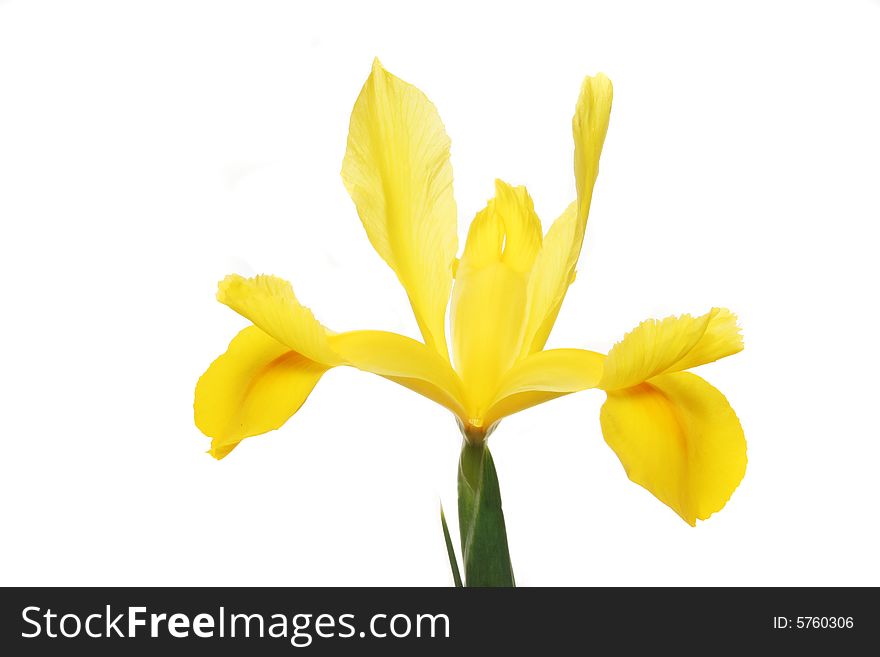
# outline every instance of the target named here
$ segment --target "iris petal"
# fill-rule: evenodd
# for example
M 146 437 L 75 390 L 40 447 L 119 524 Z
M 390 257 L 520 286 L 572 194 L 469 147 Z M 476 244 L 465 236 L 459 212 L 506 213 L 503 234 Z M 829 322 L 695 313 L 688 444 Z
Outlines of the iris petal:
M 491 406 L 487 413 L 485 423 L 489 426 L 503 417 L 566 394 L 597 387 L 602 375 L 604 356 L 598 353 L 579 349 L 557 349 L 537 352 L 520 361 L 504 376 Z
M 451 164 L 449 160 L 450 142 L 435 107 L 420 90 L 387 72 L 377 60 L 352 110 L 347 147 L 341 173 L 345 185 L 356 206 L 370 242 L 379 254 L 396 273 L 408 296 L 425 342 L 448 360 L 444 327 L 447 306 L 452 283 L 452 266 L 457 250 L 456 204 L 453 197 Z
M 217 459 L 223 458 L 245 438 L 262 434 L 280 427 L 300 408 L 327 368 L 291 350 L 255 326 L 250 326 L 239 333 L 231 342 L 226 352 L 214 361 L 197 383 L 194 404 L 195 423 L 202 432 L 213 439 L 210 452 Z
M 217 299 L 248 319 L 279 342 L 313 360 L 329 366 L 341 364 L 340 356 L 334 352 L 327 339 L 329 332 L 314 316 L 310 310 L 299 303 L 289 282 L 274 276 L 264 275 L 248 278 L 230 274 L 218 285 Z
M 738 352 L 744 348 L 734 314 L 725 309 L 716 308 L 698 318 L 687 315 L 668 317 L 662 320 L 647 320 L 631 331 L 609 352 L 600 386 L 606 390 L 619 389 L 637 385 L 660 374 L 677 371 L 707 363 Z
M 551 331 L 568 288 L 575 278 L 575 272 L 582 246 L 601 154 L 609 123 L 613 92 L 610 80 L 601 73 L 583 81 L 572 124 L 575 150 L 574 163 L 577 198 L 553 224 L 544 238 L 542 249 L 536 260 L 529 284 L 529 308 L 526 332 L 522 347 L 523 356 L 542 349 Z
M 723 394 L 699 377 L 686 371 L 656 376 L 650 382 L 622 390 L 610 391 L 601 412 L 601 425 L 606 442 L 615 451 L 630 479 L 648 490 L 693 526 L 698 518 L 704 520 L 724 506 L 744 476 L 746 465 L 746 443 L 740 422 Z
M 212 453 L 220 459 L 243 439 L 278 428 L 296 412 L 325 371 L 338 365 L 347 365 L 388 378 L 444 406 L 460 417 L 466 416 L 460 380 L 447 359 L 423 343 L 397 334 L 381 331 L 355 331 L 336 334 L 326 328 L 297 300 L 289 283 L 273 276 L 259 276 L 248 279 L 233 275 L 226 278 L 219 286 L 218 299 L 256 324 L 241 332 L 232 342 L 227 352 L 215 361 L 197 384 L 195 406 L 197 427 L 213 439 Z
M 421 342 L 393 333 L 381 331 L 353 331 L 331 336 L 331 343 L 349 365 L 394 381 L 442 405 L 460 416 L 464 414 L 460 380 L 448 362 L 444 360 L 434 351 Z
M 515 363 L 520 351 L 525 327 L 528 277 L 541 243 L 541 227 L 530 197 L 524 187 L 513 187 L 497 180 L 496 195 L 475 218 L 471 225 L 463 256 L 457 269 L 451 307 L 451 319 L 454 362 L 467 390 L 469 419 L 482 418 L 503 374 Z

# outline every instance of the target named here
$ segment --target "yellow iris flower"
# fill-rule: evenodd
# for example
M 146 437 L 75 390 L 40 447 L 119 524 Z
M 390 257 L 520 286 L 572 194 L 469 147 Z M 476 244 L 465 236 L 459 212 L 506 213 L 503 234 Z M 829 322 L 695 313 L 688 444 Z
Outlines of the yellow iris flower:
M 574 279 L 612 104 L 612 82 L 602 74 L 584 79 L 573 120 L 576 198 L 544 235 L 527 189 L 496 181 L 495 196 L 473 219 L 461 259 L 457 259 L 457 229 L 449 139 L 435 107 L 421 91 L 386 71 L 377 59 L 352 111 L 342 177 L 373 247 L 395 272 L 410 301 L 423 341 L 384 331 L 334 332 L 324 327 L 297 299 L 289 283 L 273 276 L 229 276 L 219 284 L 217 299 L 251 321 L 199 380 L 195 394 L 195 424 L 212 440 L 210 454 L 222 459 L 244 439 L 279 428 L 299 409 L 324 373 L 345 364 L 390 379 L 446 407 L 454 414 L 467 441 L 482 442 L 503 417 L 554 398 L 593 387 L 608 392 L 601 414 L 602 432 L 632 480 L 642 485 L 692 525 L 723 507 L 745 473 L 746 452 L 742 426 L 723 395 L 701 378 L 683 371 L 743 349 L 734 314 L 717 308 L 699 318 L 685 316 L 641 323 L 606 355 L 579 349 L 543 349 L 568 288 Z M 448 304 L 450 333 L 445 330 Z

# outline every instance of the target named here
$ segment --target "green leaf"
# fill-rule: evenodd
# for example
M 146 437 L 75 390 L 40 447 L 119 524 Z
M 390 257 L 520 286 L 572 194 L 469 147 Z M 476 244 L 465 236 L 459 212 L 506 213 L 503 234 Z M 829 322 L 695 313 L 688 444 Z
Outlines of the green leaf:
M 485 443 L 471 444 L 465 441 L 461 452 L 458 477 L 459 517 L 466 585 L 470 587 L 511 587 L 516 585 L 510 560 L 498 478 L 491 454 Z
M 462 587 L 462 582 L 460 573 L 454 549 L 443 510 L 442 504 L 441 503 L 440 511 L 442 528 L 449 561 L 453 576 L 453 579 L 456 587 Z

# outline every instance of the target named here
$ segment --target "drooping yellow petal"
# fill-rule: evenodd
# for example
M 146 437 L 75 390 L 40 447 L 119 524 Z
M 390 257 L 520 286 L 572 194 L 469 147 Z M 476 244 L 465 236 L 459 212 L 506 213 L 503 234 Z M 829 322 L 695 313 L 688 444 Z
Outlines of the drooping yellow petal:
M 601 73 L 594 77 L 587 77 L 583 82 L 572 125 L 575 149 L 574 164 L 577 199 L 553 224 L 544 239 L 541 251 L 536 260 L 529 286 L 529 315 L 522 349 L 523 355 L 535 352 L 543 348 L 551 331 L 569 286 L 574 281 L 576 267 L 582 246 L 601 154 L 609 122 L 613 93 L 611 81 Z
M 600 387 L 606 390 L 620 389 L 636 385 L 657 375 L 681 370 L 710 362 L 738 352 L 743 348 L 742 339 L 736 324 L 736 317 L 729 310 L 714 308 L 709 313 L 695 318 L 689 315 L 667 317 L 662 320 L 647 320 L 627 334 L 622 341 L 616 344 L 608 354 Z
M 460 417 L 464 414 L 460 380 L 448 362 L 433 350 L 422 343 L 407 337 L 385 331 L 353 331 L 331 336 L 330 341 L 333 347 L 345 360 L 347 364 L 392 380 L 444 406 Z
M 541 244 L 540 222 L 534 211 L 532 202 L 524 187 L 515 188 L 496 180 L 496 195 L 472 222 L 464 252 L 457 269 L 451 309 L 451 318 L 454 361 L 467 393 L 469 418 L 477 420 L 487 408 L 502 376 L 513 364 L 519 353 L 524 332 L 528 275 Z
M 485 422 L 489 427 L 503 417 L 559 396 L 591 388 L 597 387 L 602 375 L 604 355 L 594 352 L 577 349 L 555 349 L 535 353 L 516 363 L 503 378 L 492 404 L 486 414 Z
M 636 387 L 609 392 L 600 417 L 605 440 L 616 453 L 630 479 L 648 490 L 693 526 L 698 518 L 704 520 L 724 506 L 744 476 L 746 465 L 746 444 L 740 423 L 723 394 L 699 377 L 686 371 L 658 376 Z
M 279 428 L 299 409 L 327 368 L 291 350 L 255 326 L 250 326 L 239 333 L 231 342 L 226 352 L 213 362 L 197 383 L 194 404 L 195 423 L 204 434 L 212 438 L 210 453 L 216 458 L 223 458 L 243 439 Z
M 443 405 L 459 415 L 464 415 L 460 380 L 448 361 L 435 350 L 418 341 L 392 333 L 379 331 L 357 331 L 334 334 L 318 322 L 310 311 L 298 303 L 288 282 L 272 276 L 259 276 L 248 279 L 233 275 L 226 278 L 220 285 L 218 299 L 250 320 L 280 343 L 297 353 L 328 368 L 341 365 L 349 365 L 393 380 Z
M 254 325 L 239 333 L 226 351 L 208 369 L 197 384 L 194 408 L 196 426 L 212 439 L 211 454 L 219 459 L 227 455 L 241 440 L 279 428 L 300 408 L 320 378 L 331 366 L 313 361 L 282 344 Z M 464 415 L 459 380 L 449 363 L 424 344 L 400 335 L 378 331 L 356 331 L 329 336 L 334 352 L 340 354 L 346 364 L 390 379 L 444 406 L 460 417 Z
M 328 340 L 328 330 L 320 324 L 309 309 L 301 305 L 296 298 L 289 282 L 274 276 L 262 275 L 251 278 L 229 275 L 218 286 L 217 299 L 248 319 L 280 343 L 312 360 L 330 366 L 341 364 L 341 359 L 330 346 Z
M 407 293 L 426 343 L 448 359 L 444 328 L 446 309 L 452 282 L 452 264 L 457 251 L 456 209 L 452 188 L 452 169 L 449 160 L 450 142 L 435 107 L 420 90 L 387 72 L 377 60 L 352 110 L 347 148 L 342 168 L 343 181 L 355 204 L 370 241 L 378 253 L 395 272 Z

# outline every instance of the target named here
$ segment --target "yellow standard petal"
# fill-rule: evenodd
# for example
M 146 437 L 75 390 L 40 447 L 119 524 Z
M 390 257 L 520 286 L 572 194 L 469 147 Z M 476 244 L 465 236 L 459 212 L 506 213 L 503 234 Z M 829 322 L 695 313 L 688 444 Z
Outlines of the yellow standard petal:
M 449 160 L 450 142 L 435 107 L 420 90 L 387 72 L 377 60 L 352 110 L 347 148 L 342 168 L 343 181 L 355 204 L 370 241 L 378 253 L 396 273 L 408 296 L 426 343 L 448 359 L 444 328 L 447 303 L 452 283 L 452 266 L 457 250 L 456 205 L 453 197 L 452 170 Z
M 553 224 L 544 239 L 542 248 L 536 260 L 528 291 L 529 305 L 527 326 L 522 347 L 523 355 L 541 350 L 548 338 L 568 288 L 575 278 L 575 272 L 582 246 L 601 154 L 609 123 L 613 94 L 613 89 L 610 80 L 602 74 L 584 79 L 572 123 L 575 150 L 574 164 L 577 198 Z
M 496 195 L 472 222 L 464 252 L 457 269 L 451 308 L 451 319 L 454 361 L 467 394 L 469 421 L 478 426 L 496 391 L 502 376 L 514 363 L 520 351 L 525 326 L 526 298 L 529 273 L 541 244 L 541 225 L 525 187 L 514 187 L 496 180 Z
M 720 392 L 698 376 L 684 371 L 658 376 L 643 384 L 628 389 L 611 391 L 601 411 L 601 424 L 605 440 L 618 456 L 629 478 L 645 488 L 675 511 L 689 524 L 695 525 L 697 519 L 704 520 L 724 506 L 744 476 L 746 465 L 746 444 L 740 423 L 726 399 Z
M 255 326 L 250 326 L 239 333 L 231 342 L 226 352 L 214 361 L 197 383 L 194 404 L 195 423 L 202 432 L 213 439 L 210 452 L 215 458 L 223 458 L 243 439 L 279 428 L 299 409 L 327 368 L 291 350 Z
M 557 317 L 569 285 L 574 281 L 575 275 L 574 267 L 570 267 L 570 256 L 577 226 L 577 203 L 573 202 L 560 217 L 555 220 L 543 239 L 542 247 L 537 255 L 528 286 L 528 304 L 527 321 L 524 338 L 521 349 L 521 355 L 525 356 L 540 351 L 546 343 Z
M 579 255 L 589 212 L 595 182 L 598 175 L 600 157 L 608 128 L 613 97 L 612 82 L 602 73 L 592 77 L 586 77 L 582 84 L 581 90 L 572 124 L 575 147 L 574 166 L 577 195 L 577 224 L 570 257 L 570 265 L 573 269 Z
M 715 308 L 708 313 L 696 318 L 689 315 L 670 317 L 660 320 L 647 320 L 626 335 L 622 341 L 616 344 L 608 354 L 600 387 L 606 390 L 621 389 L 637 385 L 660 374 L 683 370 L 720 359 L 743 350 L 742 338 L 736 323 L 736 316 L 727 309 Z

